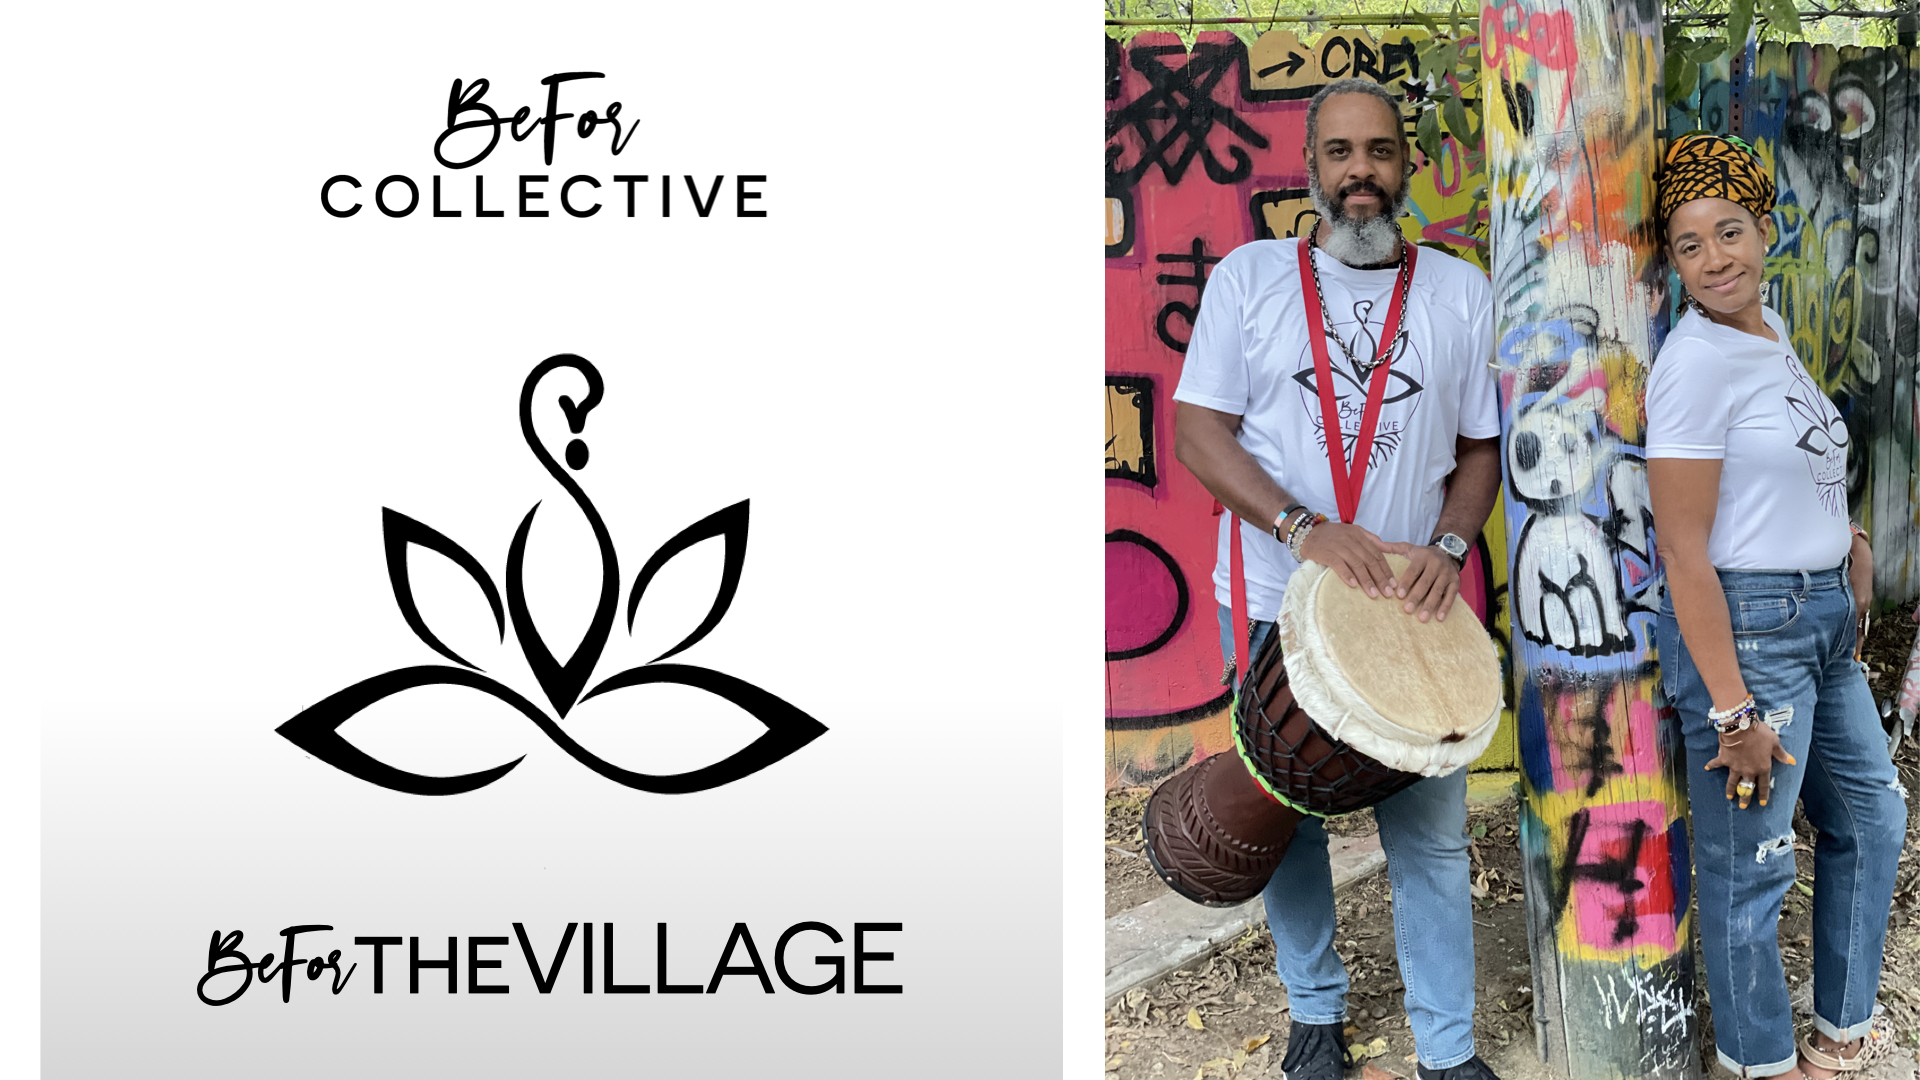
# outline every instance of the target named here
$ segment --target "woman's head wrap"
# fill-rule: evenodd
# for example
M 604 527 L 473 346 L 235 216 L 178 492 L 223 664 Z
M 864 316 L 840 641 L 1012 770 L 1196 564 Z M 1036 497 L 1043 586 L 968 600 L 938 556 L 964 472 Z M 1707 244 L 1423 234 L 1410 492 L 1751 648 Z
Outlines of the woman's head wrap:
M 1681 205 L 1694 199 L 1717 197 L 1732 201 L 1749 210 L 1756 218 L 1765 219 L 1773 210 L 1776 192 L 1773 179 L 1757 155 L 1747 144 L 1737 138 L 1692 132 L 1672 141 L 1666 151 L 1657 186 L 1658 215 L 1662 226 Z

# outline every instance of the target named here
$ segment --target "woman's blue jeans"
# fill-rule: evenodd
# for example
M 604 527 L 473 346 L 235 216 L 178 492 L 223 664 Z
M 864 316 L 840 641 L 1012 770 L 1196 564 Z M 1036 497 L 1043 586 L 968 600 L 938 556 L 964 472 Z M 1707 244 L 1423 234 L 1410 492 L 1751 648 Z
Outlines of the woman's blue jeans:
M 1474 1057 L 1472 1031 L 1475 977 L 1468 841 L 1465 835 L 1467 769 L 1446 776 L 1424 778 L 1374 806 L 1391 888 L 1395 944 L 1405 988 L 1404 1001 L 1420 1063 L 1431 1069 L 1447 1069 Z M 1323 1025 L 1345 1021 L 1348 974 L 1335 948 L 1335 902 L 1326 832 L 1320 819 L 1309 817 L 1299 825 L 1286 855 L 1262 894 L 1276 950 L 1276 971 L 1287 989 L 1292 1020 Z M 1250 647 L 1255 654 L 1275 624 L 1265 621 L 1253 625 Z M 1221 615 L 1223 629 L 1231 626 L 1231 615 Z
M 1743 810 L 1726 797 L 1727 770 L 1705 768 L 1718 752 L 1718 740 L 1706 715 L 1712 703 L 1678 629 L 1669 601 L 1663 601 L 1655 629 L 1665 691 L 1679 713 L 1686 746 L 1698 912 L 1719 1061 L 1742 1076 L 1763 1077 L 1785 1072 L 1796 1064 L 1793 1019 L 1776 936 L 1783 897 L 1796 879 L 1792 819 L 1797 798 L 1818 835 L 1814 846 L 1812 939 L 1815 1025 L 1835 1040 L 1850 1041 L 1868 1031 L 1875 1007 L 1888 917 L 1907 816 L 1906 802 L 1866 682 L 1853 656 L 1856 640 L 1855 603 L 1844 566 L 1822 571 L 1721 571 L 1741 674 L 1759 709 L 1797 764 L 1772 763 L 1770 800 Z

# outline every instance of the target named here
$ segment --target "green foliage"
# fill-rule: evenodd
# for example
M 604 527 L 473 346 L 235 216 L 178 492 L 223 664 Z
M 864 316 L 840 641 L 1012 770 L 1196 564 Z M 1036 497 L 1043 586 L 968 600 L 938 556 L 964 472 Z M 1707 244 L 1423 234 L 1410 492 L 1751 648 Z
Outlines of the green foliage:
M 1487 258 L 1487 231 L 1480 218 L 1488 203 L 1483 134 L 1480 51 L 1477 37 L 1464 19 L 1473 13 L 1456 1 L 1444 24 L 1436 16 L 1416 16 L 1432 35 L 1415 47 L 1419 70 L 1428 87 L 1416 120 L 1414 141 L 1431 162 L 1440 160 L 1444 139 L 1452 137 L 1462 156 L 1463 173 L 1469 184 L 1469 214 L 1477 253 L 1484 265 Z
M 1799 8 L 1794 0 L 1728 0 L 1725 45 L 1737 54 L 1744 49 L 1752 31 L 1756 15 L 1764 16 L 1766 23 L 1763 37 L 1775 40 L 1804 39 Z
M 1439 8 L 1444 0 L 1103 0 L 1104 18 L 1195 20 L 1191 30 L 1185 25 L 1150 27 L 1105 27 L 1108 35 L 1124 42 L 1140 33 L 1152 30 L 1176 32 L 1191 48 L 1194 33 L 1202 31 L 1228 31 L 1249 44 L 1269 28 L 1292 29 L 1305 39 L 1314 37 L 1329 29 L 1345 26 L 1350 16 L 1404 17 L 1407 25 L 1432 22 L 1417 9 Z M 1206 25 L 1198 21 L 1218 17 L 1246 18 L 1252 22 Z M 1310 21 L 1272 22 L 1277 17 L 1310 17 Z M 1478 6 L 1458 9 L 1459 15 L 1478 16 Z
M 1898 29 L 1896 21 L 1892 19 L 1863 20 L 1859 28 L 1859 43 L 1868 46 L 1892 47 L 1898 44 Z
M 1799 10 L 1794 0 L 1758 0 L 1759 9 L 1767 18 L 1765 37 L 1775 40 L 1801 39 L 1803 36 Z
M 1685 36 L 1685 27 L 1668 23 L 1663 32 L 1665 79 L 1665 96 L 1669 105 L 1680 105 L 1697 89 L 1701 69 L 1728 52 L 1728 39 L 1715 37 L 1692 39 Z
M 1756 0 L 1730 0 L 1726 28 L 1726 42 L 1730 50 L 1737 53 L 1743 50 L 1752 28 Z

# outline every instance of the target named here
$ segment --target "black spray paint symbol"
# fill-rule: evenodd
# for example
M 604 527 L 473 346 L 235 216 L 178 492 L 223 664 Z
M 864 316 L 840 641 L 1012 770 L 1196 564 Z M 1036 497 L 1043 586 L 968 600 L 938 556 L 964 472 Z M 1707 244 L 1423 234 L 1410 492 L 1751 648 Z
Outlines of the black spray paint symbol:
M 433 685 L 461 686 L 481 691 L 514 707 L 571 756 L 607 778 L 636 789 L 672 795 L 707 790 L 740 779 L 783 759 L 827 731 L 818 721 L 783 700 L 743 680 L 702 667 L 658 663 L 694 645 L 716 627 L 732 602 L 743 566 L 747 540 L 748 502 L 743 500 L 693 524 L 663 544 L 638 572 L 625 609 L 629 634 L 645 588 L 668 560 L 704 539 L 723 537 L 725 552 L 721 584 L 707 616 L 687 637 L 648 664 L 622 671 L 586 689 L 615 621 L 619 584 L 616 554 L 604 521 L 567 469 L 578 471 L 587 464 L 588 447 L 580 438 L 589 412 L 600 402 L 604 388 L 598 369 L 581 357 L 561 353 L 542 362 L 527 377 L 518 400 L 521 432 L 536 458 L 575 502 L 591 526 L 603 564 L 601 591 L 590 626 L 574 653 L 564 661 L 553 656 L 534 625 L 523 591 L 525 549 L 539 503 L 528 511 L 511 542 L 507 565 L 505 614 L 498 590 L 478 561 L 448 537 L 396 511 L 382 508 L 386 561 L 396 600 L 408 625 L 427 646 L 463 667 L 428 665 L 396 669 L 350 686 L 313 705 L 277 728 L 277 732 L 317 758 L 360 779 L 398 791 L 423 795 L 451 795 L 481 788 L 511 771 L 525 756 L 487 770 L 450 777 L 427 776 L 398 769 L 366 754 L 339 735 L 338 727 L 369 706 L 410 689 Z M 690 686 L 718 696 L 745 711 L 768 728 L 759 738 L 723 760 L 689 772 L 667 775 L 632 772 L 602 760 L 572 739 L 540 707 L 486 675 L 439 640 L 425 624 L 413 598 L 407 559 L 410 545 L 438 552 L 464 571 L 484 593 L 502 642 L 507 614 L 528 664 L 558 718 L 580 702 L 622 688 L 658 683 Z M 533 391 L 545 375 L 563 367 L 585 376 L 589 390 L 579 403 L 564 395 L 558 400 L 573 438 L 565 448 L 566 470 L 540 445 L 533 426 Z

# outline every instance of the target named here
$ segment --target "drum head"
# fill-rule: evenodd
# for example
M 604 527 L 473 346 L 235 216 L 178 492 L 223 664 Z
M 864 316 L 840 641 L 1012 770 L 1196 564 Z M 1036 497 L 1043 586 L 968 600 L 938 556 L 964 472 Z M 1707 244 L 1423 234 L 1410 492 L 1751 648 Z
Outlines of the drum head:
M 1280 623 L 1289 677 L 1302 707 L 1333 736 L 1395 768 L 1435 776 L 1465 765 L 1485 749 L 1497 725 L 1502 703 L 1500 664 L 1491 638 L 1464 603 L 1456 603 L 1448 619 L 1423 621 L 1402 611 L 1402 601 L 1389 597 L 1371 598 L 1316 563 L 1307 563 L 1289 579 Z M 1385 557 L 1397 576 L 1405 571 L 1409 561 L 1391 553 Z

